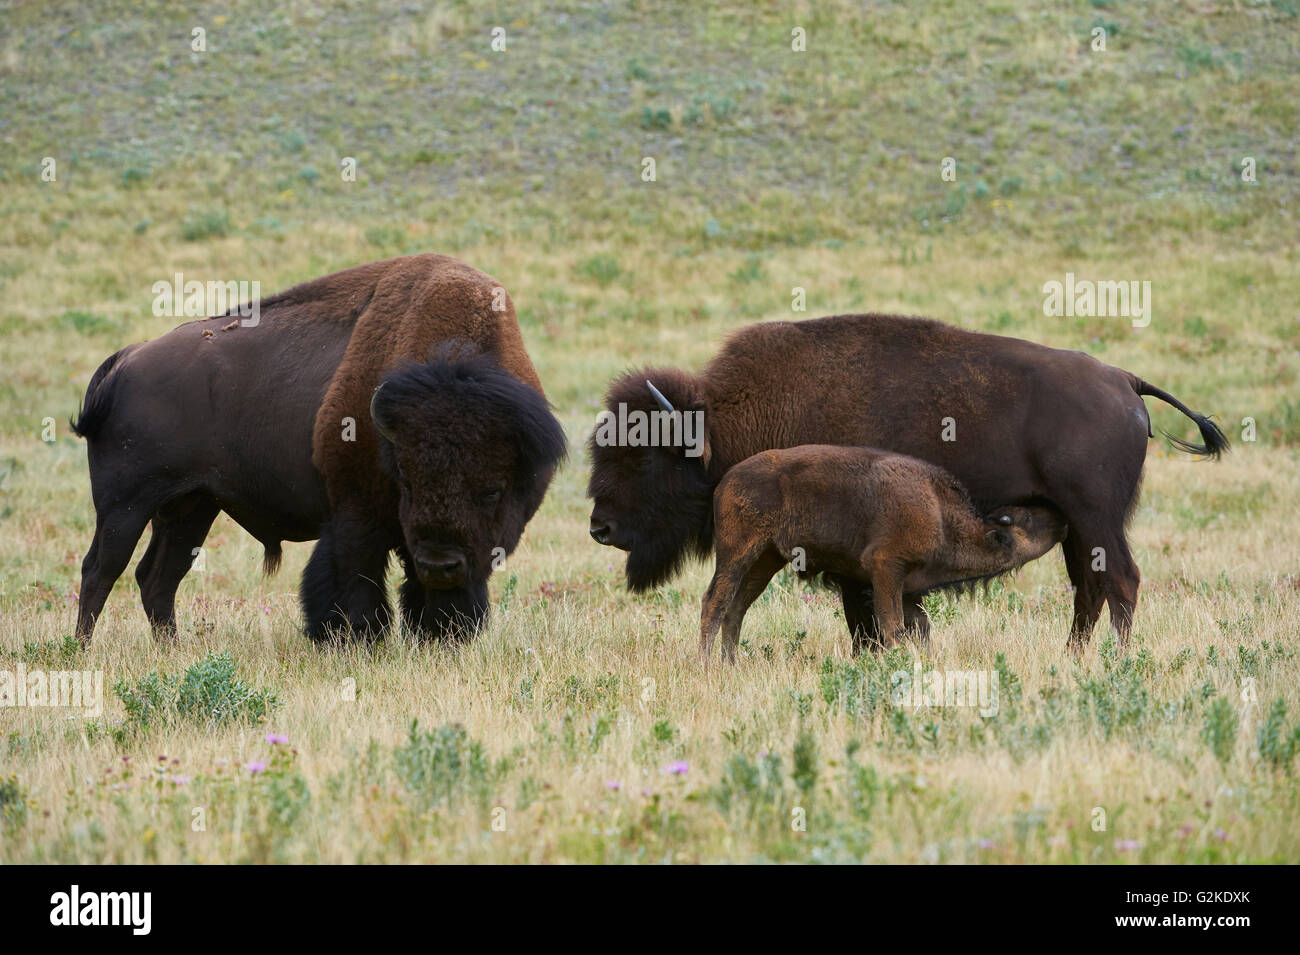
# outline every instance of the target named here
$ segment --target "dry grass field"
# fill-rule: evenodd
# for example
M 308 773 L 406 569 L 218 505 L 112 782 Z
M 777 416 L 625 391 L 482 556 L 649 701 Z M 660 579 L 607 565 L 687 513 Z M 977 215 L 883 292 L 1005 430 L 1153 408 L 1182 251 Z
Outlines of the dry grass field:
M 116 0 L 100 4 L 16 3 L 0 11 L 0 671 L 102 673 L 103 709 L 0 706 L 0 862 L 880 862 L 1223 863 L 1300 861 L 1300 466 L 1300 271 L 1297 267 L 1300 22 L 1294 2 L 937 3 L 923 15 L 896 3 L 259 3 L 229 0 L 186 13 L 162 4 Z M 932 648 L 854 659 L 836 598 L 783 572 L 748 614 L 738 665 L 703 672 L 696 654 L 704 564 L 647 597 L 625 591 L 620 554 L 588 539 L 585 442 L 609 378 L 642 362 L 697 367 L 745 323 L 857 311 L 910 313 L 1089 353 L 1141 376 L 1221 423 L 1234 448 L 1216 464 L 1175 452 L 1159 430 L 1190 438 L 1190 421 L 1148 398 L 1156 430 L 1130 538 L 1144 579 L 1129 653 L 1118 654 L 1105 616 L 1081 660 L 1064 652 L 1072 598 L 1058 550 L 970 598 L 931 597 Z M 570 440 L 570 456 L 515 554 L 491 581 L 491 624 L 466 648 L 423 647 L 399 632 L 373 650 L 320 651 L 302 636 L 295 589 L 312 545 L 289 544 L 278 576 L 261 577 L 261 547 L 223 515 L 178 595 L 179 641 L 152 641 L 131 570 L 117 583 L 88 652 L 71 640 L 83 557 L 93 529 L 85 446 L 66 427 L 92 371 L 121 345 L 161 335 L 178 321 L 152 314 L 152 283 L 172 277 L 260 280 L 263 294 L 361 262 L 425 250 L 453 254 L 499 278 L 515 298 L 526 343 Z M 1152 319 L 1046 317 L 1042 287 L 1070 272 L 1082 278 L 1151 281 Z M 997 679 L 997 707 L 917 706 L 890 693 L 898 674 L 919 667 Z M 792 288 L 806 289 L 807 313 L 791 314 Z

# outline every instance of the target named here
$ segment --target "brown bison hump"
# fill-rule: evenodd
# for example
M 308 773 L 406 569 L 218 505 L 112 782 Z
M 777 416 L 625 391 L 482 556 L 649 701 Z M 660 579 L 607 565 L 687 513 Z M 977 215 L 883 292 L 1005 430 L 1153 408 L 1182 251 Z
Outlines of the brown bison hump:
M 458 260 L 443 255 L 425 254 L 375 263 L 356 276 L 371 286 L 360 290 L 366 297 L 365 307 L 357 317 L 349 342 L 317 414 L 313 438 L 313 462 L 325 479 L 332 507 L 350 495 L 380 493 L 387 485 L 379 472 L 376 435 L 369 421 L 369 399 L 384 374 L 404 360 L 425 361 L 439 345 L 454 339 L 467 343 L 494 357 L 504 369 L 541 393 L 541 383 L 523 345 L 513 302 L 503 286 L 490 276 Z M 355 425 L 348 441 L 346 428 L 349 418 Z M 339 275 L 350 276 L 356 269 Z

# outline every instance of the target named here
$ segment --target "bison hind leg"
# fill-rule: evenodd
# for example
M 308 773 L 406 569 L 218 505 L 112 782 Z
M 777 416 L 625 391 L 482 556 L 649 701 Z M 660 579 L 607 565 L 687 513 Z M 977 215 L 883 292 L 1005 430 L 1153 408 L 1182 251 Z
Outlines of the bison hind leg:
M 127 566 L 136 546 L 158 505 L 158 499 L 149 500 L 137 498 L 111 510 L 97 511 L 95 535 L 83 561 L 76 633 L 83 646 L 89 646 L 96 621 L 112 588 Z
M 1139 570 L 1126 541 L 1123 529 L 1097 530 L 1090 527 L 1081 530 L 1071 525 L 1071 533 L 1062 544 L 1068 573 L 1075 588 L 1074 613 L 1067 649 L 1077 657 L 1084 652 L 1103 606 L 1108 606 L 1120 653 L 1126 651 L 1141 578 Z
M 212 499 L 202 494 L 193 494 L 163 506 L 153 518 L 150 542 L 136 572 L 143 607 L 152 626 L 155 640 L 174 640 L 176 635 L 175 596 L 181 581 L 192 567 L 220 509 Z
M 1141 575 L 1126 540 L 1121 537 L 1115 549 L 1112 571 L 1111 585 L 1106 598 L 1112 624 L 1116 631 L 1120 652 L 1125 652 L 1128 646 L 1134 612 L 1137 604 Z

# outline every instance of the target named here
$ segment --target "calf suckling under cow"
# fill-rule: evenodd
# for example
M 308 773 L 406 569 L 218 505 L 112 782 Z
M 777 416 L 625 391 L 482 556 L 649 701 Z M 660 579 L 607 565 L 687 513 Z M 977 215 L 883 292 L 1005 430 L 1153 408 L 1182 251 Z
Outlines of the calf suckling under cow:
M 406 576 L 399 590 L 403 621 L 417 633 L 455 638 L 472 632 L 487 615 L 487 580 L 498 558 L 513 551 L 566 451 L 566 440 L 523 345 L 513 304 L 495 279 L 450 257 L 419 255 L 377 262 L 316 279 L 260 302 L 260 320 L 250 327 L 221 316 L 184 323 L 156 340 L 128 346 L 107 359 L 93 375 L 73 429 L 87 440 L 97 530 L 83 562 L 77 633 L 87 645 L 105 600 L 151 521 L 151 539 L 136 572 L 144 609 L 158 638 L 175 634 L 174 594 L 222 510 L 263 544 L 268 574 L 279 564 L 282 541 L 319 540 L 302 577 L 301 600 L 308 637 L 321 641 L 341 636 L 375 637 L 392 623 L 384 580 L 390 554 L 396 552 Z
M 700 415 L 702 439 L 694 446 L 603 441 L 599 429 L 591 439 L 590 534 L 598 542 L 627 551 L 626 578 L 632 591 L 645 591 L 670 580 L 690 557 L 706 558 L 714 546 L 713 492 L 729 469 L 761 451 L 811 444 L 865 446 L 908 455 L 942 467 L 963 483 L 981 515 L 1003 506 L 1048 506 L 1060 514 L 1069 530 L 1061 546 L 1075 597 L 1067 647 L 1082 651 L 1105 603 L 1122 646 L 1126 647 L 1141 579 L 1126 538 L 1126 525 L 1137 502 L 1148 438 L 1153 434 L 1143 396 L 1158 397 L 1196 422 L 1202 445 L 1169 436 L 1180 450 L 1216 459 L 1229 445 L 1218 425 L 1133 374 L 1077 352 L 956 328 L 933 320 L 872 314 L 756 324 L 738 330 L 698 376 L 675 368 L 636 369 L 610 383 L 605 413 L 627 417 L 628 412 Z M 871 585 L 830 568 L 824 577 L 839 589 L 855 648 L 879 641 Z M 905 592 L 902 613 L 907 626 L 924 638 L 930 628 L 918 591 Z
M 758 453 L 725 472 L 712 499 L 716 568 L 701 605 L 701 654 L 707 665 L 720 626 L 724 659 L 733 663 L 744 615 L 778 570 L 792 561 L 806 568 L 812 566 L 870 586 L 880 645 L 894 647 L 904 630 L 903 596 L 987 580 L 1043 555 L 1066 537 L 1066 527 L 1057 511 L 1043 506 L 1006 506 L 984 515 L 977 514 L 964 487 L 947 471 L 917 459 L 868 448 L 808 445 Z

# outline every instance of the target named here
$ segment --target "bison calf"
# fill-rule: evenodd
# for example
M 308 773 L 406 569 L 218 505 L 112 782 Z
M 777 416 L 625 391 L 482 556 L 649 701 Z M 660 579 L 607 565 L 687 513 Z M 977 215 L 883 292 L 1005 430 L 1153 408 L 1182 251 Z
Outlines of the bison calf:
M 723 628 L 723 654 L 733 662 L 744 613 L 783 565 L 802 556 L 803 569 L 851 577 L 872 586 L 877 629 L 885 646 L 894 645 L 904 628 L 903 596 L 998 575 L 1045 554 L 1065 537 L 1066 527 L 1056 510 L 1040 506 L 1003 506 L 984 516 L 977 513 L 964 486 L 945 470 L 911 457 L 868 448 L 809 445 L 760 453 L 731 468 L 721 480 L 713 498 L 716 570 L 702 603 L 701 652 L 707 664 L 719 626 Z

